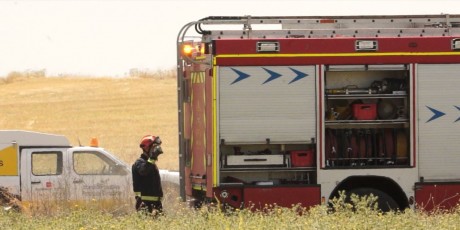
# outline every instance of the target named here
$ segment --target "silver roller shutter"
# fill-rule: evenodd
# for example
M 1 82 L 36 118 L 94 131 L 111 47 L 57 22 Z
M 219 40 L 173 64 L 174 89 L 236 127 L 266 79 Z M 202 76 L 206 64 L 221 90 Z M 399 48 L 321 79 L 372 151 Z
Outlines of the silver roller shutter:
M 267 138 L 273 143 L 308 143 L 315 135 L 316 118 L 315 103 L 315 66 L 236 66 L 234 67 L 219 67 L 218 72 L 218 84 L 219 128 L 220 139 L 224 139 L 226 143 L 265 143 Z
M 425 180 L 452 179 L 460 179 L 460 90 L 460 64 L 419 64 L 417 69 L 418 75 L 418 92 L 419 142 L 419 168 L 420 176 L 425 178 Z

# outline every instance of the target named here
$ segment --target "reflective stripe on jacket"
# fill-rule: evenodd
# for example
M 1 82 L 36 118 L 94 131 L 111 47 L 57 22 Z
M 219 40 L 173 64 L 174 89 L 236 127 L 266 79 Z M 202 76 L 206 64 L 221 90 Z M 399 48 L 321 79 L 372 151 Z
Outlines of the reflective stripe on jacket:
M 152 196 L 141 196 L 141 200 L 146 201 L 161 201 L 162 199 L 162 197 Z

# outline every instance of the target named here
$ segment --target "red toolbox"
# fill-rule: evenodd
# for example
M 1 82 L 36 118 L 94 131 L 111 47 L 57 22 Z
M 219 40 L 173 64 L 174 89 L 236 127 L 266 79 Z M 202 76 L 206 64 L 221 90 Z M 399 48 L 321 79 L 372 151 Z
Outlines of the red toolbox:
M 314 150 L 297 150 L 295 151 L 290 151 L 291 162 L 291 166 L 294 167 L 313 167 L 315 164 Z
M 377 117 L 376 104 L 353 104 L 352 107 L 353 111 L 353 115 L 354 119 L 359 120 L 376 120 Z

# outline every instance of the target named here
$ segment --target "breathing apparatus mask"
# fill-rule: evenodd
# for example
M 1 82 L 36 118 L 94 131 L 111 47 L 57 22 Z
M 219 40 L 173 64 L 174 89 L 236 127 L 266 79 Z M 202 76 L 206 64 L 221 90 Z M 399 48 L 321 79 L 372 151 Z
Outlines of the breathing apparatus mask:
M 162 142 L 159 136 L 155 137 L 152 143 L 148 153 L 150 159 L 151 158 L 157 160 L 159 155 L 160 155 L 164 152 L 163 151 L 161 147 Z

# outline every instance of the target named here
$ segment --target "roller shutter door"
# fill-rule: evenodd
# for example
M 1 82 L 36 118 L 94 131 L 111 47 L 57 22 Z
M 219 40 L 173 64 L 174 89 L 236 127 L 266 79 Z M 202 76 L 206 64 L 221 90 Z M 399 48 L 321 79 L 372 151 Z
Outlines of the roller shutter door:
M 311 138 L 315 137 L 316 118 L 315 81 L 315 66 L 236 66 L 234 67 L 218 67 L 218 112 L 219 136 L 227 143 L 265 143 L 267 138 L 273 143 L 303 143 L 310 142 Z
M 420 176 L 427 180 L 450 179 L 460 179 L 460 84 L 460 64 L 419 64 L 417 69 L 418 85 L 418 103 L 419 151 L 419 168 Z

